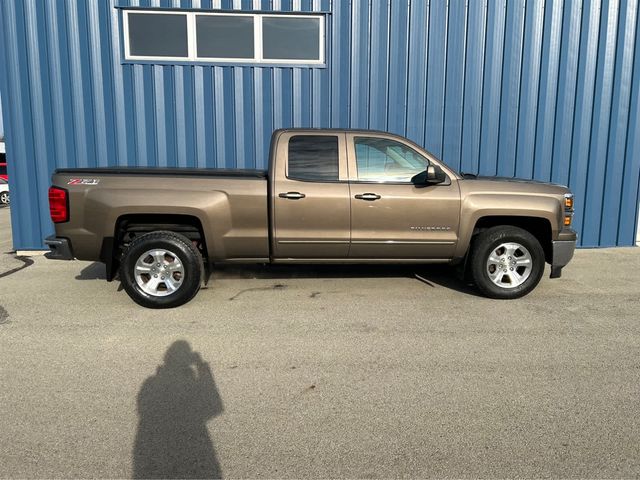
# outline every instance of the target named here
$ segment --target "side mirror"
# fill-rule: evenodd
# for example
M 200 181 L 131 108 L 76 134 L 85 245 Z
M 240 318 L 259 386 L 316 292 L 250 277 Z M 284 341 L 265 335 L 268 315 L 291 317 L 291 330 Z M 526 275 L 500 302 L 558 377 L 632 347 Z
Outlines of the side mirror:
M 430 164 L 425 171 L 421 172 L 417 174 L 411 179 L 412 183 L 417 187 L 424 187 L 429 185 L 433 185 L 442 183 L 446 181 L 446 175 L 442 169 L 438 165 Z
M 427 168 L 426 172 L 427 176 L 427 182 L 437 181 L 437 176 L 436 167 L 433 165 L 429 165 Z

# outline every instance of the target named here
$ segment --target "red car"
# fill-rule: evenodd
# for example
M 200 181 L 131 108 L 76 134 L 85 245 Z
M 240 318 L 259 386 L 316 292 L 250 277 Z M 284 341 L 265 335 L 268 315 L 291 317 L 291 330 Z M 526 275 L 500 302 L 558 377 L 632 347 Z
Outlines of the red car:
M 7 167 L 5 156 L 5 153 L 0 153 L 0 178 L 5 179 L 3 180 L 8 180 Z

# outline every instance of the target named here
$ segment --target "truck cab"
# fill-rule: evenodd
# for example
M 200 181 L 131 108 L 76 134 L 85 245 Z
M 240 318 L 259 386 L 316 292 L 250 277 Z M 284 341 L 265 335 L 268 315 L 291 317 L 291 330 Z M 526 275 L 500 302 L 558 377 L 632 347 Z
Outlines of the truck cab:
M 396 262 L 400 259 L 405 262 L 449 261 L 454 254 L 457 241 L 460 211 L 460 197 L 457 175 L 418 146 L 386 133 L 365 131 L 316 131 L 282 130 L 273 137 L 276 148 L 269 173 L 271 210 L 273 214 L 272 256 L 277 262 L 312 261 Z M 439 174 L 438 178 L 420 181 L 415 178 L 430 167 Z

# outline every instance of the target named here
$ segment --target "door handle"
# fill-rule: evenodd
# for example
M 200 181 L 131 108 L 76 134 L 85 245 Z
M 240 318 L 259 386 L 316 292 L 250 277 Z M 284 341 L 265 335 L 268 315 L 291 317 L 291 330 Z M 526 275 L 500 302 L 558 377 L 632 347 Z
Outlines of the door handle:
M 284 193 L 280 193 L 279 196 L 280 198 L 293 199 L 295 200 L 305 198 L 306 195 L 302 193 L 296 192 L 288 192 Z
M 365 193 L 363 194 L 359 194 L 355 195 L 355 198 L 358 199 L 369 201 L 373 201 L 377 200 L 381 198 L 381 196 L 374 193 Z

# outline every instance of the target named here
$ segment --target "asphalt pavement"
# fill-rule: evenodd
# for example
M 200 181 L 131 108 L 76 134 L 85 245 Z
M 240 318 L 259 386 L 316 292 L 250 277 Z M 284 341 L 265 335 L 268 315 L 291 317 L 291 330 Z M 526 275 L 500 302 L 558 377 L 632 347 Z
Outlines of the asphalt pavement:
M 192 302 L 175 310 L 146 310 L 134 304 L 116 282 L 106 283 L 102 266 L 86 262 L 65 262 L 0 254 L 0 478 L 195 476 L 219 475 L 227 478 L 510 477 L 632 478 L 640 476 L 640 249 L 634 248 L 580 250 L 558 280 L 545 277 L 536 291 L 518 301 L 489 301 L 456 280 L 452 270 L 440 267 L 234 267 L 215 271 L 209 284 Z M 8 207 L 0 209 L 0 246 L 8 252 Z

